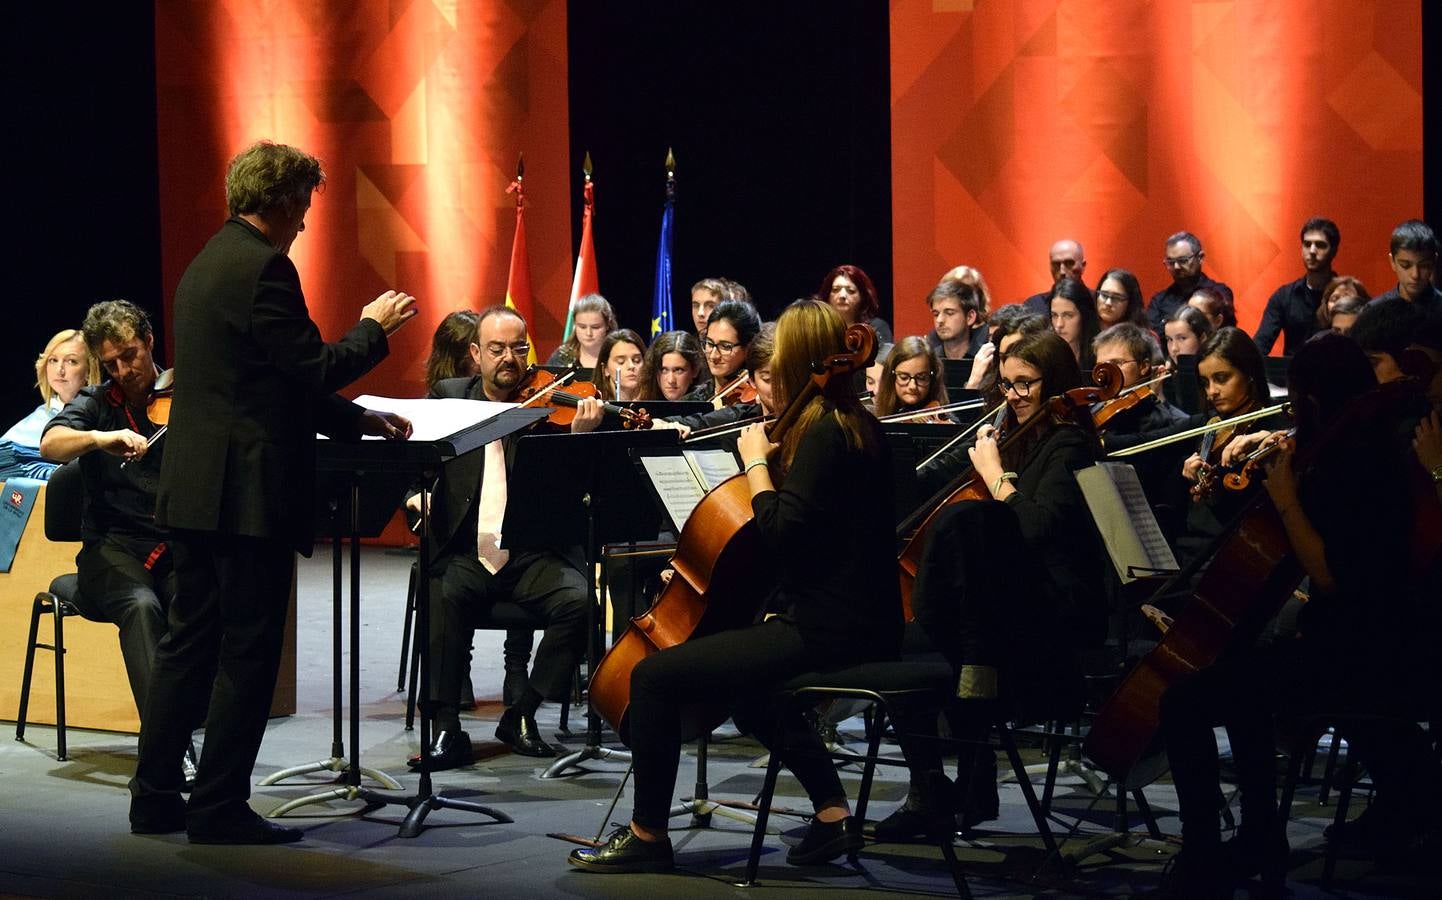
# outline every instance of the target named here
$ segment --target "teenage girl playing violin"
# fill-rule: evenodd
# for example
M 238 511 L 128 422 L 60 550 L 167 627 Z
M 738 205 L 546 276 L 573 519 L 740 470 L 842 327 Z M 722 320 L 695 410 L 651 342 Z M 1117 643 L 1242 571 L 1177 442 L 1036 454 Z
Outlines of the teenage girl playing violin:
M 878 418 L 895 414 L 918 412 L 930 406 L 944 406 L 949 401 L 938 361 L 923 337 L 914 336 L 905 338 L 896 343 L 885 360 L 877 381 L 875 400 L 875 411 Z M 934 422 L 949 423 L 953 421 L 945 412 L 933 416 L 908 419 L 913 422 Z
M 1264 485 L 1285 530 L 1285 540 L 1310 580 L 1310 599 L 1301 609 L 1297 638 L 1245 649 L 1175 683 L 1161 699 L 1161 722 L 1179 802 L 1184 844 L 1169 885 L 1177 896 L 1211 897 L 1258 873 L 1275 890 L 1281 888 L 1289 851 L 1276 807 L 1274 717 L 1326 712 L 1387 716 L 1408 724 L 1366 726 L 1346 733 L 1350 751 L 1361 757 L 1377 788 L 1369 829 L 1373 844 L 1399 852 L 1426 822 L 1439 799 L 1437 763 L 1415 722 L 1428 690 L 1435 699 L 1435 641 L 1417 627 L 1422 601 L 1435 599 L 1436 585 L 1422 585 L 1408 571 L 1416 499 L 1409 488 L 1406 451 L 1397 439 L 1393 412 L 1371 416 L 1346 407 L 1376 384 L 1366 358 L 1356 344 L 1341 335 L 1322 333 L 1303 345 L 1290 363 L 1288 379 L 1296 426 L 1295 449 L 1276 453 Z M 1223 846 L 1218 832 L 1216 725 L 1227 726 L 1241 794 L 1241 817 L 1236 837 Z
M 970 741 L 962 751 L 958 774 L 968 805 L 956 810 L 934 802 L 947 794 L 914 782 L 906 805 L 875 827 L 878 839 L 904 839 L 926 834 L 934 822 L 959 812 L 966 827 L 998 816 L 995 756 L 983 744 L 999 701 L 1009 714 L 1030 711 L 1041 719 L 1076 711 L 1053 708 L 1059 704 L 1080 706 L 1081 679 L 1075 648 L 1104 638 L 1107 609 L 1100 542 L 1073 472 L 1094 462 L 1094 438 L 1081 428 L 1044 410 L 1048 399 L 1083 385 L 1075 354 L 1061 337 L 1049 331 L 1026 335 L 1007 347 L 1001 358 L 998 383 L 1006 400 L 1002 429 L 1009 432 L 1039 413 L 1043 417 L 1019 438 L 1007 442 L 990 423 L 980 428 L 973 447 L 950 451 L 917 473 L 931 495 L 971 465 L 987 499 L 958 502 L 942 509 L 932 521 L 912 596 L 916 622 L 956 671 L 968 700 L 951 711 L 953 733 Z M 934 742 L 913 742 L 925 756 L 912 762 L 940 782 L 941 763 Z M 935 728 L 935 720 L 906 723 L 907 730 L 922 733 Z
M 772 445 L 760 424 L 742 431 L 739 445 L 761 545 L 778 561 L 778 588 L 757 625 L 705 636 L 655 653 L 637 665 L 632 675 L 629 715 L 635 778 L 634 806 L 629 824 L 616 830 L 602 847 L 573 850 L 570 863 L 597 872 L 663 871 L 674 865 L 667 830 L 683 736 L 683 712 L 690 703 L 734 703 L 736 722 L 770 746 L 776 718 L 766 701 L 772 687 L 798 674 L 896 657 L 900 646 L 902 623 L 892 538 L 893 500 L 891 481 L 873 476 L 888 469 L 888 449 L 880 426 L 856 398 L 844 376 L 808 404 L 778 445 Z M 788 853 L 788 862 L 805 865 L 829 860 L 861 847 L 862 837 L 832 763 L 822 755 L 818 735 L 798 717 L 788 727 L 786 764 L 805 788 L 816 812 L 805 839 Z M 804 300 L 789 307 L 778 320 L 772 368 L 777 406 L 784 409 L 810 379 L 812 363 L 846 351 L 843 322 L 831 306 Z
M 761 328 L 761 319 L 755 308 L 748 302 L 737 300 L 726 300 L 717 304 L 709 315 L 701 343 L 712 380 L 713 392 L 709 398 L 719 407 L 741 398 L 738 392 L 744 389 L 736 380 L 746 372 L 746 356 L 749 345 Z

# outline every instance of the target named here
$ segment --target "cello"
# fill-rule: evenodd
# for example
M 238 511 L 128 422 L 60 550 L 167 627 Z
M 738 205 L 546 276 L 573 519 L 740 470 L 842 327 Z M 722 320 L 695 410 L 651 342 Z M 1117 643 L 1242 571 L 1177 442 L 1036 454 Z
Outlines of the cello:
M 906 622 L 915 621 L 912 598 L 924 548 L 931 528 L 939 513 L 948 506 L 967 500 L 990 500 L 990 490 L 976 475 L 974 467 L 968 465 L 960 474 L 904 521 L 897 529 L 898 540 L 905 541 L 897 559 L 903 609 Z M 1116 398 L 1123 382 L 1123 375 L 1119 367 L 1111 363 L 1101 363 L 1096 366 L 1092 374 L 1094 385 L 1075 388 L 1051 398 L 1024 422 L 1000 438 L 999 446 L 1002 451 L 1048 419 L 1054 417 L 1071 418 L 1090 428 L 1092 406 Z M 998 410 L 998 421 L 1003 420 L 1008 407 L 1004 402 Z
M 776 578 L 766 565 L 752 511 L 750 489 L 744 472 L 727 479 L 703 497 L 683 527 L 672 563 L 673 575 L 649 610 L 634 618 L 598 664 L 590 682 L 589 696 L 592 707 L 629 746 L 628 712 L 632 671 L 646 656 L 694 638 L 752 624 L 760 607 L 755 599 L 764 597 Z M 765 426 L 768 439 L 777 443 L 817 393 L 851 389 L 849 376 L 871 364 L 876 354 L 876 336 L 870 325 L 858 324 L 848 327 L 845 337 L 847 352 L 835 354 L 814 365 L 814 373 L 803 391 L 776 419 Z M 704 734 L 727 717 L 724 708 L 700 710 L 692 727 Z

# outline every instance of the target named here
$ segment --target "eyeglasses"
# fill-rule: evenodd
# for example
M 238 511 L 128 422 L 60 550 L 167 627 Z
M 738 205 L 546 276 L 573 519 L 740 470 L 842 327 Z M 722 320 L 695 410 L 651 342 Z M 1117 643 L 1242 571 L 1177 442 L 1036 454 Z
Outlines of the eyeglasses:
M 1012 381 L 1002 378 L 997 382 L 1003 393 L 1010 393 L 1014 392 L 1018 397 L 1025 398 L 1029 397 L 1033 386 L 1040 383 L 1042 379 L 1027 379 Z
M 1098 291 L 1095 296 L 1098 302 L 1110 305 L 1125 304 L 1129 301 L 1127 295 L 1103 291 Z
M 933 374 L 929 372 L 922 372 L 914 375 L 909 373 L 901 372 L 895 372 L 894 376 L 896 383 L 903 386 L 911 384 L 913 381 L 919 386 L 925 386 L 930 384 L 933 379 Z
M 518 358 L 526 358 L 531 350 L 531 345 L 527 343 L 521 343 L 509 345 L 498 342 L 489 342 L 485 348 L 490 358 L 497 360 L 501 359 L 509 352 Z
M 1175 257 L 1165 257 L 1163 261 L 1164 265 L 1170 268 L 1177 268 L 1184 267 L 1188 265 L 1197 258 L 1199 254 L 1194 253 L 1183 256 Z
M 723 354 L 729 354 L 743 345 L 733 342 L 723 341 L 719 342 L 708 339 L 702 339 L 701 346 L 707 354 L 718 351 Z

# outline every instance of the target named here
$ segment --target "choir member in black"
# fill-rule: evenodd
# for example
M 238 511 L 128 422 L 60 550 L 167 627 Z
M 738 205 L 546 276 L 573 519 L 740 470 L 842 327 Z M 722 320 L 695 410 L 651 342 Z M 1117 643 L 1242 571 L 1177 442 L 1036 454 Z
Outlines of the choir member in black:
M 1364 284 L 1358 278 L 1343 275 L 1332 278 L 1323 290 L 1321 302 L 1317 310 L 1317 330 L 1325 330 L 1333 326 L 1332 317 L 1338 303 L 1349 298 L 1359 301 L 1358 309 L 1370 301 L 1371 297 Z
M 1237 323 L 1234 309 L 1222 294 L 1212 287 L 1200 287 L 1189 297 L 1187 305 L 1197 309 L 1206 316 L 1213 330 L 1225 327 L 1235 327 Z
M 739 376 L 746 372 L 747 349 L 761 327 L 761 319 L 754 306 L 745 301 L 723 300 L 714 307 L 708 318 L 701 342 L 712 381 L 712 393 L 704 399 L 711 399 L 719 408 L 727 402 L 720 394 L 733 386 Z
M 938 358 L 951 359 L 975 358 L 984 366 L 989 360 L 980 359 L 989 341 L 981 291 L 974 285 L 951 279 L 943 279 L 928 295 L 927 302 L 934 324 L 933 330 L 925 337 L 925 341 Z
M 1150 325 L 1160 337 L 1163 333 L 1163 325 L 1174 310 L 1186 304 L 1200 286 L 1214 288 L 1224 299 L 1229 307 L 1234 301 L 1230 287 L 1211 278 L 1202 271 L 1205 255 L 1200 239 L 1190 232 L 1182 231 L 1168 237 L 1165 244 L 1164 263 L 1172 279 L 1172 283 L 1152 296 L 1148 303 L 1147 313 Z
M 823 280 L 817 296 L 824 302 L 828 302 L 840 315 L 846 325 L 858 323 L 869 324 L 876 332 L 878 341 L 888 343 L 894 341 L 890 325 L 879 317 L 880 309 L 879 299 L 873 282 L 863 270 L 854 265 L 844 264 L 831 269 Z
M 1175 372 L 1178 358 L 1184 356 L 1197 356 L 1204 345 L 1214 332 L 1212 324 L 1202 311 L 1187 304 L 1175 309 L 1167 318 L 1163 327 L 1163 334 L 1168 367 Z
M 1346 296 L 1332 304 L 1330 312 L 1323 322 L 1322 330 L 1332 330 L 1344 335 L 1350 335 L 1352 329 L 1365 306 L 1367 302 L 1353 296 Z
M 608 334 L 601 345 L 593 378 L 598 389 L 598 397 L 605 402 L 619 401 L 628 402 L 642 399 L 645 391 L 644 379 L 645 343 L 638 333 L 630 329 L 617 329 Z
M 1250 493 L 1221 490 L 1212 474 L 1220 462 L 1227 443 L 1236 437 L 1260 430 L 1273 430 L 1288 427 L 1285 417 L 1281 414 L 1223 429 L 1198 439 L 1198 449 L 1183 461 L 1182 476 L 1193 485 L 1194 500 L 1188 507 L 1184 532 L 1177 540 L 1178 559 L 1184 565 L 1212 552 L 1214 539 L 1224 533 L 1227 524 L 1245 505 Z M 1210 337 L 1199 352 L 1198 371 L 1204 395 L 1206 410 L 1191 423 L 1218 422 L 1270 406 L 1270 389 L 1266 380 L 1263 359 L 1250 337 L 1238 328 L 1223 328 Z
M 956 671 L 960 703 L 949 711 L 954 736 L 971 740 L 958 760 L 964 828 L 997 817 L 996 762 L 992 752 L 982 746 L 999 705 L 1010 716 L 1030 720 L 1074 715 L 1080 707 L 1082 686 L 1076 651 L 1105 639 L 1107 608 L 1103 550 L 1073 472 L 1096 461 L 1092 434 L 1044 409 L 1047 399 L 1083 384 L 1072 350 L 1052 331 L 1024 336 L 1002 355 L 1000 383 L 1007 405 L 1003 428 L 1010 431 L 1039 412 L 1043 418 L 1002 453 L 998 431 L 989 424 L 979 430 L 973 447 L 954 450 L 922 469 L 923 494 L 934 494 L 970 464 L 992 500 L 958 502 L 937 513 L 925 544 L 912 599 L 917 622 Z M 878 839 L 902 839 L 930 833 L 939 818 L 950 818 L 943 792 L 915 783 L 906 805 L 875 827 Z M 933 742 L 917 741 L 909 753 L 925 754 L 912 760 L 940 782 L 940 760 Z M 935 721 L 907 722 L 906 731 L 925 734 Z
M 918 412 L 929 407 L 947 405 L 948 399 L 940 364 L 924 338 L 912 336 L 897 342 L 884 361 L 877 383 L 874 409 L 878 417 Z M 915 422 L 948 422 L 953 421 L 944 413 L 937 413 L 930 417 L 918 417 L 907 420 Z
M 1028 297 L 1017 304 L 1024 307 L 1030 313 L 1047 316 L 1049 312 L 1048 305 L 1056 283 L 1063 279 L 1082 280 L 1087 263 L 1082 245 L 1073 239 L 1060 239 L 1051 246 L 1049 252 L 1049 267 L 1053 283 L 1048 289 Z
M 1064 339 L 1075 355 L 1084 378 L 1089 379 L 1094 363 L 1092 341 L 1100 329 L 1094 298 L 1083 283 L 1071 279 L 1062 279 L 1057 282 L 1049 299 L 1051 329 Z
M 1389 261 L 1398 281 L 1397 286 L 1375 299 L 1382 300 L 1397 298 L 1416 305 L 1428 317 L 1442 317 L 1442 293 L 1432 283 L 1437 261 L 1438 243 L 1432 228 L 1421 220 L 1408 220 L 1395 227 L 1390 240 Z
M 476 325 L 480 314 L 471 310 L 457 310 L 446 315 L 438 326 L 433 336 L 430 354 L 426 363 L 426 385 L 429 390 L 438 382 L 447 378 L 466 377 L 476 374 L 478 368 L 469 349 L 476 339 Z
M 1425 312 L 1415 304 L 1395 297 L 1388 299 L 1379 299 L 1370 303 L 1363 309 L 1353 327 L 1350 336 L 1363 350 L 1372 365 L 1378 381 L 1385 383 L 1402 377 L 1401 361 L 1404 352 L 1426 323 Z
M 698 339 L 686 331 L 672 331 L 659 334 L 646 351 L 644 374 L 644 399 L 675 401 L 690 399 L 693 391 L 702 392 L 710 376 Z
M 604 338 L 618 327 L 617 319 L 610 303 L 601 294 L 589 294 L 578 299 L 571 312 L 572 328 L 570 336 L 547 358 L 546 365 L 577 366 L 583 369 L 595 368 L 597 356 Z
M 666 832 L 682 741 L 683 709 L 696 702 L 733 703 L 737 722 L 771 746 L 776 722 L 766 699 L 776 685 L 802 673 L 894 658 L 900 647 L 902 623 L 893 549 L 893 501 L 890 482 L 873 475 L 889 469 L 887 445 L 878 423 L 862 407 L 843 378 L 823 395 L 812 399 L 778 447 L 770 444 L 761 425 L 749 427 L 739 441 L 760 539 L 779 570 L 779 584 L 753 626 L 699 638 L 656 653 L 637 665 L 632 675 L 629 716 L 636 783 L 631 823 L 616 830 L 602 847 L 572 851 L 571 864 L 600 872 L 656 871 L 672 867 L 672 847 Z M 786 763 L 808 793 L 816 814 L 803 841 L 789 852 L 788 861 L 797 864 L 821 863 L 861 847 L 862 837 L 832 763 L 822 755 L 816 732 L 799 719 L 788 724 Z M 838 314 L 826 304 L 804 300 L 787 308 L 778 321 L 773 369 L 778 407 L 800 396 L 814 362 L 844 351 L 844 327 Z M 736 598 L 759 606 L 762 598 Z
M 1423 825 L 1439 798 L 1437 764 L 1415 724 L 1422 701 L 1436 696 L 1435 648 L 1416 628 L 1420 601 L 1434 599 L 1436 586 L 1422 587 L 1408 574 L 1414 510 L 1405 455 L 1392 433 L 1397 423 L 1353 415 L 1334 428 L 1346 405 L 1376 384 L 1367 361 L 1356 345 L 1340 335 L 1323 333 L 1301 348 L 1289 366 L 1289 390 L 1296 418 L 1295 452 L 1279 452 L 1265 479 L 1265 489 L 1282 522 L 1290 549 L 1310 580 L 1310 600 L 1302 607 L 1297 637 L 1239 650 L 1173 684 L 1161 700 L 1161 725 L 1177 791 L 1184 841 L 1169 888 L 1182 896 L 1231 896 L 1234 883 L 1259 873 L 1278 888 L 1285 873 L 1288 848 L 1275 797 L 1274 718 L 1321 712 L 1398 716 L 1398 725 L 1360 728 L 1348 733 L 1351 750 L 1364 761 L 1377 789 L 1372 816 L 1377 835 L 1400 841 Z M 1213 727 L 1227 727 L 1241 793 L 1241 818 L 1235 839 L 1221 845 L 1217 810 L 1218 769 Z
M 710 314 L 721 301 L 727 298 L 728 288 L 725 280 L 717 278 L 705 278 L 693 285 L 691 289 L 691 310 L 696 333 L 698 339 L 704 335 Z
M 1325 289 L 1334 278 L 1333 264 L 1339 247 L 1340 235 L 1337 225 L 1329 219 L 1314 216 L 1301 227 L 1300 235 L 1302 260 L 1305 271 L 1303 277 L 1279 286 L 1268 299 L 1257 330 L 1253 337 L 1262 355 L 1270 354 L 1277 337 L 1283 337 L 1283 355 L 1292 355 L 1318 328 L 1318 311 L 1322 304 Z
M 1145 309 L 1145 303 L 1139 282 L 1133 273 L 1126 269 L 1114 268 L 1106 271 L 1101 278 L 1094 293 L 1100 327 L 1104 330 L 1122 322 L 1129 322 L 1144 328 L 1148 325 Z

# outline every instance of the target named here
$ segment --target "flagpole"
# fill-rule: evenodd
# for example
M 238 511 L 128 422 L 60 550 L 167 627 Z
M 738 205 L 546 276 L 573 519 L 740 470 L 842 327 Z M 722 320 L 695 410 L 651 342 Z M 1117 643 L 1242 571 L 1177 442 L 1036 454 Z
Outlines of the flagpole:
M 578 253 L 571 294 L 563 335 L 563 342 L 571 337 L 574 325 L 574 312 L 577 301 L 585 295 L 599 291 L 595 268 L 592 228 L 594 213 L 594 196 L 593 169 L 590 153 L 586 151 L 583 163 L 583 220 L 581 244 Z
M 658 334 L 675 329 L 672 299 L 672 254 L 674 227 L 674 207 L 676 196 L 676 181 L 675 176 L 676 162 L 673 150 L 669 147 L 665 162 L 666 179 L 665 196 L 654 278 L 650 336 L 653 340 Z

